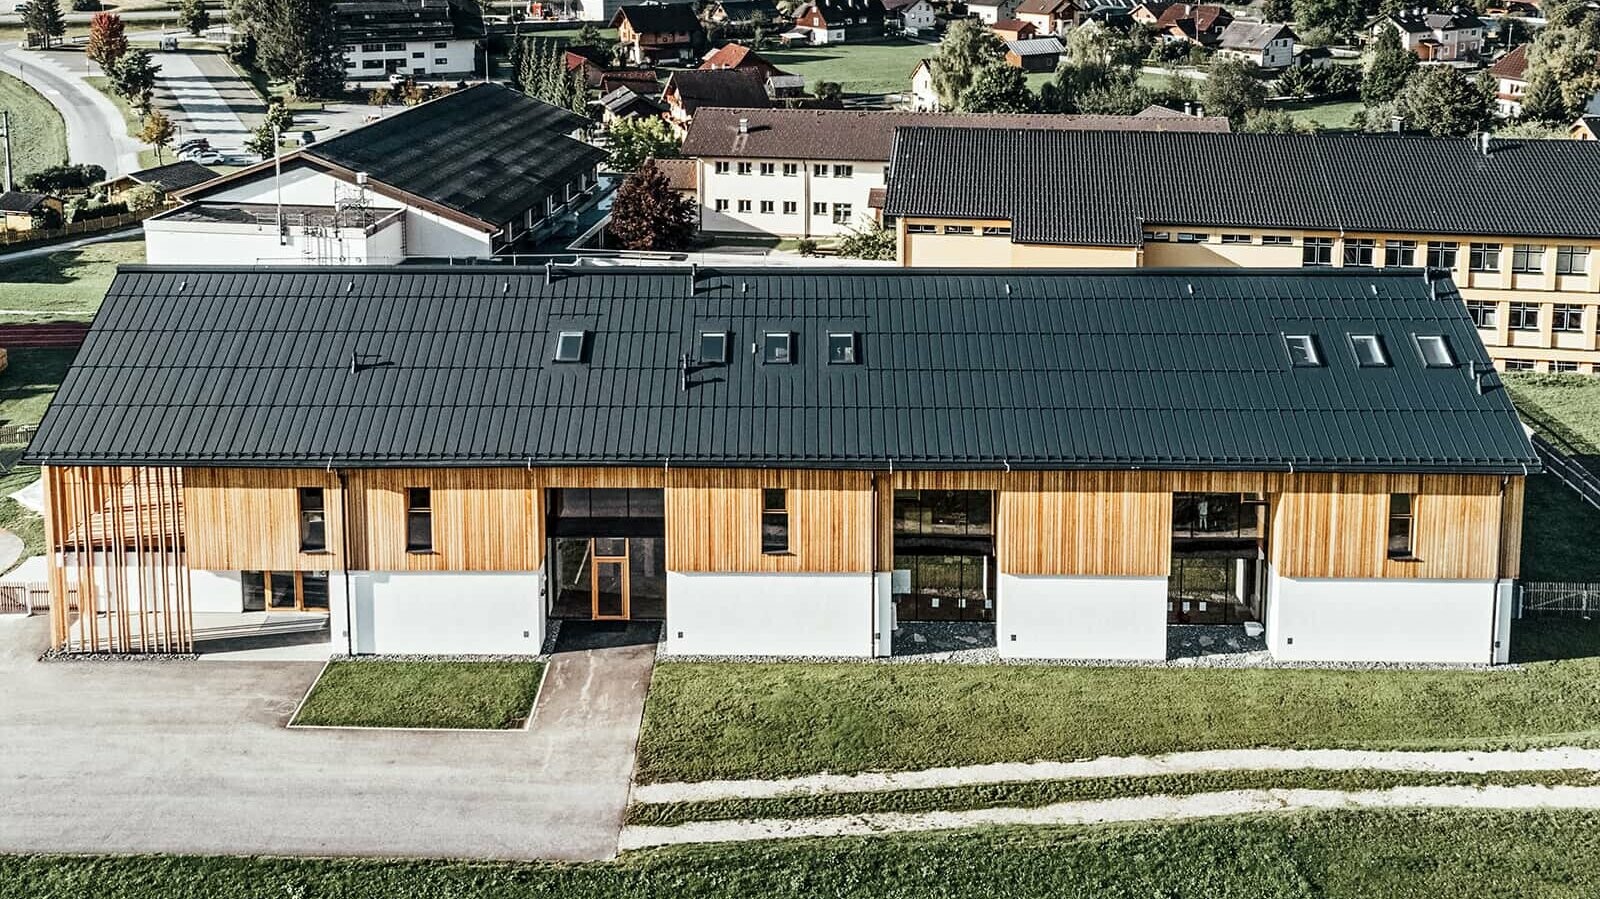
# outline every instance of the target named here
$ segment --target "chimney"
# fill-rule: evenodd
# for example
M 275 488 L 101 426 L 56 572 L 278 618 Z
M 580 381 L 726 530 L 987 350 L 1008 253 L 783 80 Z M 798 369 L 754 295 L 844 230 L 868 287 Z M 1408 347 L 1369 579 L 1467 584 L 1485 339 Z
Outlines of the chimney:
M 1205 109 L 1202 103 L 1196 102 L 1194 105 L 1194 116 L 1202 118 L 1205 116 Z
M 738 122 L 738 130 L 740 134 L 749 134 L 749 119 L 745 117 L 741 117 Z
M 1491 144 L 1492 136 L 1490 132 L 1483 132 L 1478 135 L 1478 140 L 1480 152 L 1486 157 L 1491 156 Z
M 1392 132 L 1399 133 L 1403 131 L 1403 117 L 1398 115 L 1391 116 L 1390 129 Z

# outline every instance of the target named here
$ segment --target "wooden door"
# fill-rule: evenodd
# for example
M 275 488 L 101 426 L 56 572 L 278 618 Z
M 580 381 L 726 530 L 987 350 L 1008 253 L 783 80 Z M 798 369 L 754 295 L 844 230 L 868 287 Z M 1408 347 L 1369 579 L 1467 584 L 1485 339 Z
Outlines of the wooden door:
M 594 538 L 591 542 L 591 579 L 592 619 L 597 620 L 628 620 L 630 615 L 629 579 L 627 546 L 628 541 L 624 538 Z

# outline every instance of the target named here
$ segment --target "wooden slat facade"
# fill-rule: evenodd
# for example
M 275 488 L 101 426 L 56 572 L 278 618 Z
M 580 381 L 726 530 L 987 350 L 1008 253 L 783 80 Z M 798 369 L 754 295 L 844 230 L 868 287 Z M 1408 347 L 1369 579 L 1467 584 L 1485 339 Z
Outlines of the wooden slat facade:
M 184 512 L 190 536 L 189 561 L 193 569 L 212 570 L 315 571 L 343 568 L 341 532 L 343 525 L 342 497 L 338 477 L 332 472 L 319 469 L 218 469 L 192 468 L 184 470 Z M 324 487 L 327 550 L 309 553 L 301 551 L 297 489 L 303 487 Z
M 868 472 L 842 471 L 722 469 L 677 469 L 669 472 L 666 496 L 667 569 L 686 572 L 866 572 L 872 570 L 872 478 Z M 784 554 L 762 554 L 760 527 L 763 488 L 787 489 L 790 551 Z

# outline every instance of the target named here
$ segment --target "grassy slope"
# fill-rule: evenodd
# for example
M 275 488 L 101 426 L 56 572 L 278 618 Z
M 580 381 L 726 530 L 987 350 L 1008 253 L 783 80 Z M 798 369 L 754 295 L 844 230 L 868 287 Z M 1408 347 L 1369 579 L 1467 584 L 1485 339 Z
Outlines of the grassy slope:
M 1506 373 L 1504 379 L 1519 410 L 1530 425 L 1539 430 L 1554 442 L 1565 445 L 1572 451 L 1583 455 L 1600 457 L 1600 378 L 1566 374 Z
M 933 54 L 937 48 L 931 45 L 895 41 L 879 43 L 852 43 L 781 50 L 762 50 L 762 56 L 786 71 L 804 76 L 809 90 L 823 81 L 838 82 L 845 94 L 876 94 L 909 91 L 912 72 L 918 61 Z
M 297 717 L 294 724 L 381 727 L 417 727 L 494 729 L 520 727 L 533 705 L 543 665 L 533 662 L 346 661 L 332 663 L 320 678 Z
M 17 310 L 21 313 L 0 314 L 0 322 L 9 323 L 46 319 L 89 319 L 97 308 L 111 282 L 118 264 L 144 262 L 144 239 L 134 237 L 68 249 L 11 263 L 0 263 L 0 310 Z
M 1198 821 L 1166 826 L 1118 825 L 1094 828 L 1003 829 L 879 837 L 715 845 L 634 853 L 613 862 L 577 864 L 503 864 L 466 862 L 184 857 L 0 857 L 0 896 L 36 899 L 196 899 L 225 896 L 231 899 L 377 899 L 398 896 L 462 899 L 627 897 L 809 899 L 820 897 L 943 897 L 953 899 L 1094 897 L 1098 899 L 1294 899 L 1328 897 L 1588 896 L 1600 892 L 1600 815 L 1585 812 L 1513 813 L 1411 811 L 1330 813 Z
M 1321 789 L 1349 791 L 1387 789 L 1403 786 L 1472 786 L 1537 784 L 1591 786 L 1600 785 L 1600 773 L 1586 770 L 1499 772 L 1472 774 L 1365 770 L 1327 771 L 1309 770 L 1279 771 L 1219 771 L 1206 773 L 1082 779 L 876 792 L 819 794 L 771 798 L 633 805 L 628 809 L 627 822 L 636 825 L 668 826 L 694 821 L 815 817 L 889 812 L 910 813 L 1008 807 L 1031 808 L 1059 803 L 1154 795 L 1185 795 L 1247 789 Z
M 1274 104 L 1274 108 L 1283 109 L 1296 119 L 1313 124 L 1324 130 L 1353 130 L 1353 116 L 1364 108 L 1359 101 L 1348 100 L 1342 101 L 1325 101 L 1308 100 Z
M 994 667 L 952 665 L 664 663 L 656 667 L 640 739 L 637 775 L 640 782 L 803 775 L 824 771 L 906 770 L 938 766 L 1264 746 L 1292 747 L 1459 748 L 1567 743 L 1600 744 L 1600 623 L 1519 622 L 1512 643 L 1518 660 L 1534 660 L 1522 671 L 1371 671 L 1030 666 Z
M 1522 578 L 1533 581 L 1600 582 L 1600 555 L 1593 553 L 1593 538 L 1600 533 L 1600 511 L 1588 505 L 1551 475 L 1540 475 L 1529 478 L 1525 508 Z M 1600 377 L 1507 372 L 1503 377 L 1525 421 L 1558 447 L 1563 447 L 1592 469 L 1600 472 Z
M 76 351 L 71 350 L 40 348 L 16 348 L 9 351 L 9 363 L 5 371 L 0 372 L 0 428 L 37 425 Z M 0 477 L 0 527 L 17 534 L 24 542 L 23 558 L 44 553 L 43 518 L 10 498 L 10 494 L 39 479 L 39 468 L 28 466 L 12 467 L 26 445 L 20 443 L 0 444 L 0 466 L 7 469 Z M 5 276 L 0 269 L 0 280 Z
M 12 158 L 15 176 L 19 181 L 28 174 L 65 162 L 68 157 L 64 122 L 58 111 L 37 91 L 12 75 L 0 72 L 0 109 L 9 110 L 12 132 Z

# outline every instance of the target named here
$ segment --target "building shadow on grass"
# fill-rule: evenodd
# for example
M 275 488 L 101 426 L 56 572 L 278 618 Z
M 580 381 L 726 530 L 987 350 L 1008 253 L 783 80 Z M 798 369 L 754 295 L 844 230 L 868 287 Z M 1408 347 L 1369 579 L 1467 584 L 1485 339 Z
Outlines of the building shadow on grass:
M 1512 622 L 1511 639 L 1511 662 L 1520 663 L 1600 658 L 1600 621 L 1568 618 L 1524 618 Z

